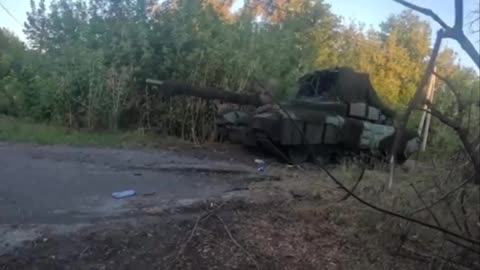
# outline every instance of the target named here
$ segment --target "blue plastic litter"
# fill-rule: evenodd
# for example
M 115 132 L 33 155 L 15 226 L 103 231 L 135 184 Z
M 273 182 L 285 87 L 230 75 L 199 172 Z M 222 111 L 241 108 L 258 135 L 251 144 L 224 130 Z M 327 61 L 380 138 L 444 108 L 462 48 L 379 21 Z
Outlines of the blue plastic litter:
M 112 197 L 118 199 L 120 199 L 133 196 L 136 194 L 135 190 L 124 190 L 126 191 L 114 192 L 112 193 Z
M 265 171 L 266 167 L 266 165 L 265 161 L 264 161 L 260 159 L 255 159 L 254 161 L 257 165 L 258 166 L 257 169 L 258 172 L 262 172 Z

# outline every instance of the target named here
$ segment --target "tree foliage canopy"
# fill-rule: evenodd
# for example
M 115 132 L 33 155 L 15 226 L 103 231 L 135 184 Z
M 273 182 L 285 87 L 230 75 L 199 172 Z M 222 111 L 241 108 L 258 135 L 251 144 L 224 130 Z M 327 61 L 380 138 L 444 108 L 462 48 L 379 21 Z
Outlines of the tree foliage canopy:
M 301 75 L 315 69 L 341 65 L 346 65 L 370 74 L 372 81 L 380 96 L 392 106 L 400 108 L 409 100 L 420 78 L 429 54 L 431 30 L 429 24 L 409 11 L 390 16 L 380 27 L 379 32 L 353 23 L 346 25 L 341 23 L 341 19 L 330 11 L 330 7 L 322 1 L 292 0 L 250 0 L 236 13 L 231 12 L 232 0 L 166 0 L 159 4 L 153 0 L 55 0 L 47 7 L 44 0 L 32 0 L 24 31 L 28 40 L 28 49 L 12 34 L 5 30 L 0 30 L 0 112 L 34 119 L 59 122 L 68 126 L 94 128 L 147 127 L 193 139 L 205 140 L 211 130 L 208 124 L 213 104 L 195 99 L 161 98 L 145 88 L 145 78 L 177 79 L 201 85 L 221 86 L 233 91 L 246 92 L 254 79 L 264 80 L 273 78 L 278 81 L 275 96 L 286 97 L 295 91 L 296 81 Z M 456 56 L 446 49 L 440 58 L 441 68 L 451 73 L 462 72 L 463 68 L 455 63 Z M 479 81 L 473 73 L 461 78 L 470 82 Z

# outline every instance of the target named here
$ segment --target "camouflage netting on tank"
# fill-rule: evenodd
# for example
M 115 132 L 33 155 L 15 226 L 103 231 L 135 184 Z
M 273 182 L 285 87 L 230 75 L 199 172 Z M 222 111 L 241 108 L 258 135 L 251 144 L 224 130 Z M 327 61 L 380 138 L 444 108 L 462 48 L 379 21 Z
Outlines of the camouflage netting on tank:
M 299 89 L 297 97 L 323 97 L 327 100 L 339 100 L 347 103 L 362 102 L 366 103 L 381 110 L 384 115 L 389 118 L 393 118 L 395 114 L 393 110 L 387 107 L 380 99 L 370 81 L 368 74 L 355 72 L 353 69 L 346 67 L 339 67 L 330 69 L 318 70 L 307 74 L 299 79 Z

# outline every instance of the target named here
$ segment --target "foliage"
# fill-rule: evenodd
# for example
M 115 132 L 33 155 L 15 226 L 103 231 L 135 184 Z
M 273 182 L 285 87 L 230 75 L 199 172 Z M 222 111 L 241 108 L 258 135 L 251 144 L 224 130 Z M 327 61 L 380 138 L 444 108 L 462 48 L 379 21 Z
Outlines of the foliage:
M 83 146 L 87 145 L 96 146 L 124 147 L 129 146 L 157 146 L 161 143 L 166 145 L 173 144 L 186 144 L 188 143 L 177 139 L 165 136 L 161 142 L 158 141 L 158 137 L 153 136 L 146 133 L 141 129 L 124 132 L 95 132 L 84 130 L 75 130 L 60 126 L 39 123 L 29 120 L 20 120 L 12 117 L 0 116 L 0 140 L 4 140 L 21 143 L 48 144 L 78 145 Z
M 370 74 L 373 83 L 380 95 L 392 106 L 401 108 L 411 96 L 423 70 L 430 48 L 430 26 L 408 11 L 389 17 L 380 27 L 380 32 L 353 24 L 343 26 L 339 17 L 332 13 L 323 1 L 285 0 L 266 1 L 256 0 L 246 1 L 244 7 L 234 14 L 230 11 L 233 1 L 215 0 L 170 0 L 159 3 L 148 0 L 53 0 L 48 8 L 43 0 L 31 0 L 31 10 L 25 23 L 25 31 L 29 44 L 28 48 L 8 31 L 0 30 L 0 113 L 60 124 L 68 127 L 93 129 L 146 128 L 196 141 L 208 140 L 212 134 L 215 103 L 185 98 L 163 98 L 144 86 L 145 78 L 177 79 L 196 84 L 224 87 L 232 91 L 252 91 L 252 83 L 255 79 L 264 80 L 275 79 L 278 83 L 274 94 L 279 98 L 284 98 L 294 93 L 297 79 L 306 72 L 335 65 L 347 65 Z M 448 69 L 451 74 L 464 69 L 455 64 L 455 56 L 445 49 L 443 69 Z M 472 84 L 476 78 L 457 78 Z
M 340 51 L 338 64 L 352 66 L 359 70 L 369 73 L 373 84 L 383 98 L 392 106 L 399 108 L 403 107 L 413 95 L 416 86 L 420 80 L 430 48 L 430 27 L 427 22 L 423 21 L 417 16 L 408 11 L 404 11 L 398 15 L 391 15 L 386 22 L 382 23 L 380 32 L 371 30 L 365 31 L 362 26 L 352 24 L 344 28 L 340 35 L 339 47 Z

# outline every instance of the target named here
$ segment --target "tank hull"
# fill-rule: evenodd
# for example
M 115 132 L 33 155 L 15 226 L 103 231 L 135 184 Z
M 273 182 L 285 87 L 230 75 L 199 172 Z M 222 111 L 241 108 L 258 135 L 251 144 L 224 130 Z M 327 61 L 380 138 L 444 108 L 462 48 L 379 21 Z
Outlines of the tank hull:
M 185 95 L 217 100 L 229 103 L 254 106 L 257 110 L 248 112 L 236 111 L 222 114 L 217 121 L 220 137 L 248 146 L 257 146 L 265 148 L 281 157 L 288 162 L 295 163 L 303 162 L 310 158 L 328 160 L 332 156 L 359 155 L 385 160 L 389 157 L 396 131 L 392 123 L 395 112 L 382 103 L 371 83 L 367 74 L 356 72 L 347 67 L 313 71 L 298 80 L 299 88 L 294 99 L 282 104 L 275 103 L 270 93 L 272 89 L 265 89 L 258 91 L 246 91 L 251 94 L 242 94 L 213 87 L 199 87 L 173 81 L 146 80 L 148 84 L 156 85 L 164 95 Z M 402 163 L 419 149 L 419 140 L 416 132 L 407 131 L 403 136 L 401 145 L 395 154 L 397 162 Z

